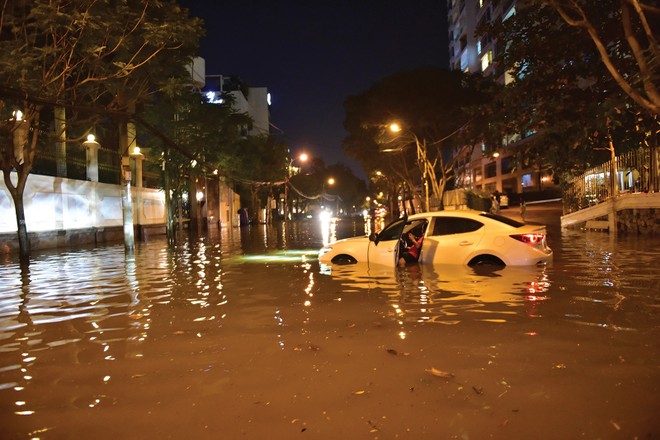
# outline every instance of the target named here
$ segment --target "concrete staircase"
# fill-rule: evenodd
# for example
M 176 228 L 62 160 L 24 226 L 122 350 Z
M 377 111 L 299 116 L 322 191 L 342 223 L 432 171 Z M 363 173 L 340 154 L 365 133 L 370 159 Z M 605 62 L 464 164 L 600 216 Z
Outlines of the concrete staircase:
M 617 231 L 617 213 L 626 210 L 651 209 L 660 209 L 660 193 L 622 193 L 617 196 L 597 204 L 561 217 L 561 224 L 562 228 L 578 227 L 583 227 L 587 229 L 592 229 Z

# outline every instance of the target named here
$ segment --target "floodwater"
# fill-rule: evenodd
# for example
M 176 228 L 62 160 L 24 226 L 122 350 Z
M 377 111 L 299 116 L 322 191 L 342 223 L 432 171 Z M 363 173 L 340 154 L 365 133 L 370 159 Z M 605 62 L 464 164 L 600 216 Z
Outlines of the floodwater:
M 366 233 L 364 223 L 341 222 L 333 229 L 311 222 L 223 230 L 202 239 L 184 239 L 172 250 L 161 240 L 138 244 L 134 257 L 127 258 L 122 245 L 35 254 L 28 269 L 10 260 L 0 263 L 0 438 L 5 439 L 164 439 L 301 439 L 635 439 L 660 438 L 659 238 L 613 237 L 601 232 L 553 231 L 549 241 L 555 252 L 554 264 L 544 268 L 511 268 L 481 273 L 457 266 L 369 270 L 362 266 L 320 267 L 315 254 L 325 240 Z

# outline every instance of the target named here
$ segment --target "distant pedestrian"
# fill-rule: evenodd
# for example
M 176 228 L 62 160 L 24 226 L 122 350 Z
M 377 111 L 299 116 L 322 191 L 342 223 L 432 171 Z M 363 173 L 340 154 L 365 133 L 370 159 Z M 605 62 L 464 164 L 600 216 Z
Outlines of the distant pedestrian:
M 242 208 L 237 211 L 239 218 L 239 223 L 241 227 L 244 227 L 249 225 L 249 221 L 248 212 L 246 208 Z
M 498 190 L 494 190 L 496 191 L 492 194 L 494 195 L 496 200 L 498 204 L 498 206 L 500 206 L 501 200 L 501 194 Z
M 520 214 L 523 222 L 525 221 L 526 207 L 526 203 L 524 199 L 521 200 L 520 210 Z
M 490 213 L 493 214 L 499 214 L 500 211 L 500 207 L 499 202 L 494 194 L 491 197 L 491 204 Z

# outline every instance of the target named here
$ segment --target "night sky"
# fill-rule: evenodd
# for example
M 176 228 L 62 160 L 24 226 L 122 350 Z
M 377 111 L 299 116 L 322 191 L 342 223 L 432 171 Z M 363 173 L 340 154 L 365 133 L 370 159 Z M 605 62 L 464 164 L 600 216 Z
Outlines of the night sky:
M 279 137 L 291 147 L 293 155 L 304 151 L 323 158 L 327 165 L 340 162 L 350 165 L 359 176 L 364 178 L 358 166 L 343 155 L 341 141 L 345 137 L 343 100 L 349 95 L 361 93 L 386 76 L 396 72 L 422 66 L 448 67 L 448 51 L 445 0 L 374 1 L 370 0 L 336 1 L 310 0 L 241 0 L 232 2 L 212 0 L 179 0 L 180 4 L 190 10 L 191 15 L 204 18 L 207 33 L 201 42 L 200 56 L 206 58 L 206 74 L 238 75 L 251 86 L 267 87 L 272 97 L 271 122 L 284 132 Z

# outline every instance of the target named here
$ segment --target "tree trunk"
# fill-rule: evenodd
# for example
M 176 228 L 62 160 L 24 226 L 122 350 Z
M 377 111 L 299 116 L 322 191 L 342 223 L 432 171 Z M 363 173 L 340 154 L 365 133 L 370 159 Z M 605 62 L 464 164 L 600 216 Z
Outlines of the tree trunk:
M 15 191 L 12 191 L 12 197 L 14 202 L 17 224 L 17 231 L 19 246 L 19 257 L 22 262 L 28 261 L 30 256 L 30 248 L 29 237 L 27 232 L 24 209 L 24 203 L 23 199 L 24 185 L 20 185 Z
M 31 137 L 29 131 L 30 126 L 39 127 L 39 107 L 27 108 L 23 120 L 18 119 L 11 134 L 12 143 L 8 145 L 8 150 L 4 152 L 0 150 L 3 155 L 1 160 L 4 182 L 12 197 L 15 208 L 17 227 L 17 235 L 19 246 L 19 257 L 22 263 L 29 263 L 30 251 L 30 246 L 25 217 L 24 206 L 24 194 L 25 186 L 35 158 L 38 130 L 34 130 Z M 17 181 L 15 185 L 11 179 L 12 169 L 17 173 Z

